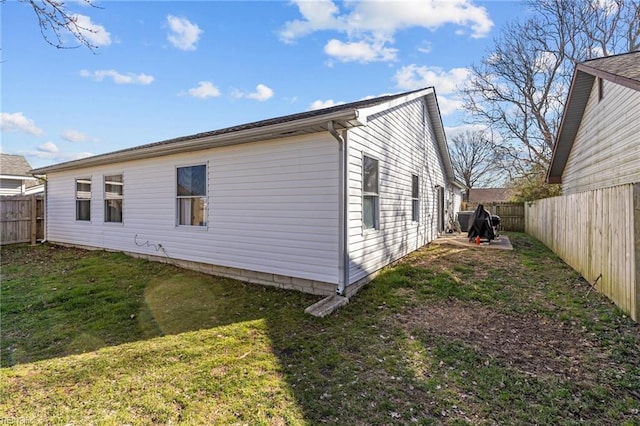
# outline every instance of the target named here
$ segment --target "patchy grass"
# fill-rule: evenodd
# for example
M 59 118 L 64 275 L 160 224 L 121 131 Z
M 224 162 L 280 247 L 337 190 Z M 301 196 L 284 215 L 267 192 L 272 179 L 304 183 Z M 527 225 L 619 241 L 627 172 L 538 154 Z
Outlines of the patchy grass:
M 169 424 L 381 424 L 640 424 L 640 329 L 542 245 L 524 234 L 509 234 L 515 249 L 512 253 L 432 245 L 413 254 L 366 286 L 348 305 L 323 320 L 302 313 L 318 297 L 244 284 L 102 251 L 91 252 L 48 245 L 2 247 L 2 352 L 0 420 L 42 424 Z

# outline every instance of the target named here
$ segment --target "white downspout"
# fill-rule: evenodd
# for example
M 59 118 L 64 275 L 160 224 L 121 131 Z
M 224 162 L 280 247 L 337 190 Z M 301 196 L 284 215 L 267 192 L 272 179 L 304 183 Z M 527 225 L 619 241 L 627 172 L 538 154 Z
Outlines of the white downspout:
M 340 296 L 344 295 L 345 289 L 349 282 L 348 234 L 348 224 L 347 220 L 348 216 L 348 203 L 346 198 L 348 195 L 347 182 L 348 184 L 347 173 L 347 156 L 346 141 L 335 128 L 334 121 L 328 121 L 327 126 L 329 133 L 338 141 L 339 147 L 339 200 L 338 204 L 339 214 L 339 269 L 338 286 L 336 292 Z
M 44 184 L 43 201 L 43 238 L 41 243 L 46 243 L 48 240 L 48 211 L 47 207 L 48 199 L 48 181 L 45 174 Z

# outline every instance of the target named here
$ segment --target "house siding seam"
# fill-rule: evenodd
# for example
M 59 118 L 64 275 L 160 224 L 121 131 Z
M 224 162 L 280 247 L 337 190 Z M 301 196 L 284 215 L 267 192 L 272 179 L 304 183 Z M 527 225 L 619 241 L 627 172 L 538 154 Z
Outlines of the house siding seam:
M 276 276 L 284 276 L 333 286 L 333 292 L 338 281 L 338 146 L 328 132 L 146 159 L 70 171 L 54 172 L 48 176 L 48 239 L 53 242 L 95 247 L 147 256 L 168 256 L 176 261 L 210 265 Z M 208 183 L 207 227 L 176 227 L 175 167 L 207 163 Z M 123 223 L 103 223 L 103 177 L 114 173 L 123 174 L 125 183 L 124 194 Z M 84 223 L 75 221 L 74 178 L 88 176 L 92 177 L 91 221 Z M 275 281 L 261 278 L 265 283 Z
M 437 236 L 436 203 L 436 186 L 446 187 L 442 161 L 439 157 L 437 143 L 432 126 L 422 99 L 416 99 L 403 105 L 381 112 L 369 118 L 367 126 L 349 130 L 349 163 L 350 173 L 348 186 L 349 272 L 350 284 L 360 285 L 368 280 L 380 269 L 428 243 Z M 371 156 L 379 160 L 380 230 L 362 230 L 362 155 Z M 420 183 L 420 222 L 413 222 L 411 214 L 412 201 L 411 192 L 411 175 L 418 175 Z M 445 208 L 452 204 L 450 191 L 446 191 Z
M 597 82 L 593 84 L 581 124 L 579 128 L 562 177 L 563 193 L 570 194 L 601 188 L 616 186 L 640 181 L 640 170 L 637 166 L 640 162 L 639 136 L 640 130 L 640 92 L 609 81 L 603 80 L 604 98 L 599 101 Z

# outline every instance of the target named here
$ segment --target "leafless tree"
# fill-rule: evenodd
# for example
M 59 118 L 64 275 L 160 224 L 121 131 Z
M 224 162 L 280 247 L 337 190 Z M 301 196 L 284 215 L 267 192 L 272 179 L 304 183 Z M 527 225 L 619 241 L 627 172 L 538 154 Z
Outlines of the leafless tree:
M 62 49 L 75 48 L 84 46 L 94 51 L 98 46 L 90 41 L 86 34 L 95 32 L 93 29 L 85 27 L 78 22 L 77 15 L 69 12 L 64 1 L 50 0 L 18 0 L 19 2 L 29 4 L 36 15 L 41 33 L 45 41 L 54 47 Z M 78 44 L 70 45 L 66 43 L 65 36 L 70 33 Z M 80 0 L 90 6 L 96 8 L 97 6 L 90 0 Z M 7 0 L 0 0 L 1 4 Z
M 468 130 L 463 133 L 458 134 L 452 137 L 450 146 L 452 163 L 455 172 L 465 185 L 468 195 L 469 189 L 487 184 L 496 179 L 501 171 L 499 153 L 494 149 L 493 142 L 488 136 L 488 132 L 481 130 L 468 131 Z
M 495 130 L 499 135 L 495 148 L 500 151 L 508 165 L 507 170 L 512 178 L 524 176 L 535 167 L 546 169 L 550 160 L 555 136 L 557 132 L 575 63 L 597 57 L 640 49 L 640 0 L 533 0 L 528 3 L 532 13 L 527 21 L 515 21 L 506 26 L 500 36 L 494 40 L 494 46 L 478 65 L 472 67 L 470 80 L 461 89 L 465 109 L 470 112 L 474 123 L 480 123 Z

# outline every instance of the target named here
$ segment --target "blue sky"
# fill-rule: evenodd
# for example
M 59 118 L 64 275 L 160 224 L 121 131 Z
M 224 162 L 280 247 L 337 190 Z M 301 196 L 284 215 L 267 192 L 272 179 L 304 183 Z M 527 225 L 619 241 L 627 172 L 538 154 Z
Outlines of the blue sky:
M 516 1 L 427 0 L 413 1 L 214 1 L 96 1 L 94 8 L 77 1 L 67 1 L 67 8 L 83 25 L 95 31 L 85 34 L 97 48 L 57 49 L 43 41 L 33 10 L 26 4 L 10 0 L 1 4 L 1 152 L 24 155 L 34 168 L 134 146 L 381 95 L 434 86 L 449 135 L 464 123 L 455 87 L 468 77 L 468 67 L 482 58 L 504 24 L 526 13 L 526 6 Z

